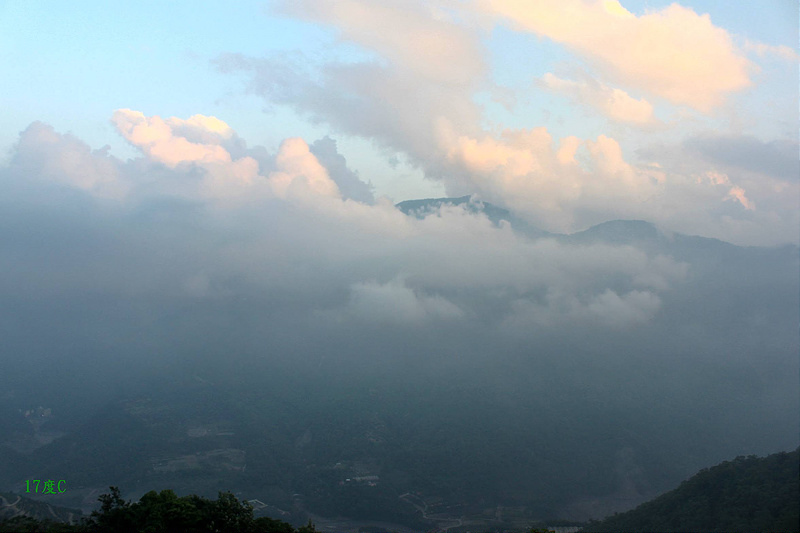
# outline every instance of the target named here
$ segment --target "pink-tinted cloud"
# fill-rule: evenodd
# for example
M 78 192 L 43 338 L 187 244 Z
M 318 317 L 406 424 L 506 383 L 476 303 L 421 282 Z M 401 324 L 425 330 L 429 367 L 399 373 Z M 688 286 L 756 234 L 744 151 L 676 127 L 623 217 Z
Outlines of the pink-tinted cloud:
M 231 161 L 231 156 L 219 143 L 220 132 L 227 133 L 230 128 L 223 122 L 215 118 L 196 115 L 187 121 L 174 118 L 164 120 L 159 116 L 147 117 L 141 112 L 128 109 L 119 109 L 113 113 L 112 121 L 126 140 L 141 150 L 152 159 L 173 168 L 184 162 L 226 163 Z M 203 137 L 203 133 L 212 138 L 190 140 L 186 137 Z
M 336 26 L 342 39 L 354 42 L 378 53 L 395 66 L 436 84 L 462 86 L 471 83 L 480 76 L 485 68 L 477 36 L 465 28 L 453 23 L 447 11 L 437 8 L 436 4 L 417 0 L 388 0 L 379 2 L 368 0 L 293 0 L 277 2 L 276 9 L 295 17 Z
M 724 187 L 728 190 L 726 197 L 728 199 L 736 201 L 742 205 L 745 209 L 750 210 L 756 209 L 753 204 L 747 197 L 745 190 L 741 186 L 733 185 L 727 175 L 714 171 L 707 171 L 705 177 L 712 185 Z
M 641 164 L 620 144 L 629 140 L 621 133 L 598 132 L 590 139 L 568 136 L 555 141 L 546 127 L 508 128 L 491 121 L 474 96 L 488 82 L 480 37 L 488 25 L 502 20 L 563 42 L 595 65 L 591 78 L 588 74 L 576 81 L 545 75 L 541 82 L 598 110 L 616 122 L 641 126 L 645 132 L 656 124 L 651 96 L 707 111 L 723 102 L 725 96 L 748 85 L 751 65 L 734 46 L 728 33 L 712 24 L 709 18 L 677 5 L 636 17 L 616 2 L 587 2 L 577 1 L 442 3 L 443 9 L 413 1 L 406 10 L 398 2 L 349 0 L 343 3 L 327 2 L 277 3 L 281 12 L 332 27 L 342 39 L 359 45 L 374 55 L 355 63 L 305 61 L 302 67 L 280 58 L 253 59 L 226 55 L 217 62 L 223 70 L 243 70 L 252 74 L 251 89 L 271 102 L 290 106 L 345 133 L 371 140 L 385 149 L 401 152 L 430 178 L 442 181 L 450 197 L 477 193 L 484 199 L 510 208 L 540 227 L 554 231 L 574 231 L 614 218 L 643 218 L 685 231 L 738 241 L 735 228 L 748 227 L 746 243 L 769 225 L 769 191 L 756 195 L 752 184 L 731 179 L 747 193 L 730 196 L 730 189 L 695 179 L 711 168 L 699 161 L 677 172 L 657 158 Z M 402 37 L 407 29 L 410 35 L 439 34 L 454 46 L 430 46 L 422 56 L 418 40 Z M 480 22 L 471 17 L 476 13 L 493 16 Z M 788 221 L 785 207 L 777 217 Z
M 742 244 L 796 242 L 797 196 L 798 184 L 777 180 L 764 175 L 728 174 L 718 172 L 684 154 L 682 165 L 678 166 L 666 158 L 663 165 L 656 160 L 649 164 L 629 162 L 616 138 L 601 134 L 594 140 L 570 136 L 555 142 L 545 127 L 528 130 L 505 130 L 495 136 L 488 134 L 478 138 L 451 133 L 442 137 L 442 146 L 449 146 L 445 160 L 452 167 L 447 181 L 449 189 L 475 192 L 488 201 L 503 204 L 541 228 L 558 232 L 572 232 L 611 219 L 646 219 L 678 231 L 712 236 Z
M 330 177 L 327 171 L 310 151 L 308 144 L 300 138 L 290 138 L 282 142 L 276 159 L 277 170 L 269 175 L 269 180 L 275 193 L 280 197 L 284 198 L 292 194 L 303 194 L 303 191 L 309 191 L 315 194 L 333 197 L 340 197 L 339 189 Z
M 728 32 L 714 25 L 708 15 L 701 15 L 676 3 L 660 10 L 637 16 L 629 12 L 616 0 L 595 1 L 573 0 L 485 0 L 480 3 L 482 11 L 501 18 L 517 29 L 536 33 L 563 44 L 585 58 L 605 76 L 615 82 L 665 99 L 675 104 L 685 105 L 706 113 L 722 104 L 726 96 L 751 85 L 750 75 L 756 68 L 735 46 Z
M 308 194 L 341 197 L 339 190 L 325 168 L 311 152 L 307 143 L 299 138 L 286 139 L 281 145 L 275 160 L 275 169 L 261 169 L 257 160 L 249 156 L 235 158 L 224 144 L 235 137 L 235 132 L 224 122 L 214 117 L 195 115 L 186 120 L 174 117 L 165 120 L 158 116 L 148 117 L 141 112 L 122 109 L 115 112 L 112 120 L 126 140 L 141 150 L 147 158 L 173 169 L 188 165 L 202 169 L 202 179 L 198 181 L 194 190 L 184 190 L 184 194 L 231 200 L 274 196 L 283 197 Z
M 486 135 L 478 139 L 467 136 L 453 136 L 442 141 L 448 143 L 447 160 L 453 167 L 452 174 L 458 177 L 465 189 L 476 189 L 487 199 L 505 204 L 523 214 L 542 226 L 555 231 L 572 231 L 585 224 L 600 222 L 581 219 L 580 210 L 588 207 L 595 215 L 617 213 L 654 195 L 656 181 L 649 173 L 640 171 L 624 160 L 620 144 L 611 137 L 601 135 L 594 141 L 566 137 L 556 147 L 550 134 L 544 127 L 528 130 L 506 130 L 498 137 Z
M 592 108 L 613 121 L 636 125 L 649 125 L 656 122 L 652 104 L 644 99 L 635 99 L 626 92 L 620 89 L 611 87 L 594 80 L 573 81 L 559 78 L 551 73 L 546 73 L 541 79 L 541 85 L 551 91 L 563 94 L 575 101 Z

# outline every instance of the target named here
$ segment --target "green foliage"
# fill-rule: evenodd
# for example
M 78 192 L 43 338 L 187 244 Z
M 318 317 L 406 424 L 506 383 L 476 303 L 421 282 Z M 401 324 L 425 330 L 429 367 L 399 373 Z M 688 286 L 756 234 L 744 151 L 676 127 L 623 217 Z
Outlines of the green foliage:
M 296 531 L 291 525 L 285 522 L 267 517 L 255 518 L 253 531 L 261 533 L 295 533 Z
M 101 496 L 101 509 L 92 515 L 96 530 L 146 533 L 164 531 L 183 533 L 198 531 L 243 533 L 256 530 L 252 508 L 248 503 L 239 501 L 231 492 L 220 492 L 217 500 L 210 500 L 194 495 L 179 497 L 171 490 L 151 491 L 142 496 L 137 503 L 131 504 L 122 500 L 116 487 L 111 487 L 111 494 Z
M 220 492 L 217 501 L 194 495 L 178 497 L 173 490 L 151 491 L 142 496 L 138 502 L 125 501 L 117 487 L 110 487 L 110 492 L 99 497 L 100 509 L 92 513 L 91 518 L 78 525 L 73 525 L 48 521 L 41 521 L 25 516 L 0 522 L 0 532 L 21 531 L 116 533 L 155 533 L 159 532 L 182 533 L 200 532 L 219 533 L 316 533 L 312 522 L 298 529 L 285 522 L 268 518 L 254 519 L 252 507 L 246 502 L 240 501 L 231 492 Z

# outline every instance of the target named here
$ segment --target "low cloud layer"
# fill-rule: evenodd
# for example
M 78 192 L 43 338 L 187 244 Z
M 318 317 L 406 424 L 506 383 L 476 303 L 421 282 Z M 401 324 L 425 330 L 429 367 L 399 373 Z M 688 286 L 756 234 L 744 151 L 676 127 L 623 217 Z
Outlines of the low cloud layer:
M 208 117 L 163 120 L 124 110 L 114 115 L 122 135 L 142 150 L 142 157 L 123 161 L 38 123 L 25 130 L 2 175 L 5 201 L 28 228 L 8 237 L 10 267 L 39 291 L 98 290 L 143 297 L 217 301 L 245 292 L 285 294 L 294 310 L 309 320 L 318 318 L 335 325 L 373 324 L 424 327 L 441 322 L 524 336 L 542 327 L 605 327 L 620 331 L 659 321 L 664 299 L 691 279 L 692 266 L 659 251 L 609 244 L 569 244 L 550 238 L 534 240 L 462 208 L 444 205 L 424 219 L 408 218 L 385 199 L 374 200 L 328 138 L 309 144 L 298 138 L 285 140 L 274 155 L 258 147 L 250 148 L 219 120 Z M 508 187 L 514 187 L 516 175 L 549 173 L 530 152 L 543 149 L 549 167 L 581 172 L 573 154 L 582 142 L 566 140 L 554 156 L 545 131 L 505 138 L 507 144 L 462 140 L 461 165 L 487 172 L 507 172 Z M 584 147 L 597 172 L 614 176 L 623 195 L 658 188 L 658 177 L 643 176 L 624 162 L 613 139 L 601 139 Z M 702 178 L 736 209 L 755 210 L 759 207 L 724 174 L 710 174 Z M 68 255 L 28 241 L 37 231 L 48 236 L 52 220 L 62 220 L 59 230 L 72 248 Z M 29 262 L 40 253 L 53 253 L 47 262 L 31 269 Z M 362 201 L 343 197 L 333 176 L 340 180 L 342 190 L 355 191 Z M 236 138 L 237 151 L 224 145 Z M 608 193 L 599 186 L 592 195 Z M 84 238 L 80 228 L 91 228 Z
M 704 431 L 702 461 L 709 462 L 740 453 L 775 451 L 796 445 L 796 400 L 798 296 L 796 248 L 750 249 L 663 232 L 643 223 L 620 223 L 578 236 L 534 238 L 462 206 L 442 205 L 420 218 L 405 215 L 388 200 L 364 195 L 370 188 L 348 168 L 333 140 L 285 139 L 274 153 L 251 146 L 211 118 L 161 119 L 125 111 L 144 132 L 121 125 L 121 134 L 142 151 L 140 156 L 124 161 L 38 122 L 24 131 L 0 174 L 0 243 L 4 276 L 0 282 L 0 331 L 13 363 L 0 378 L 1 386 L 22 398 L 46 383 L 54 406 L 77 394 L 92 406 L 120 391 L 174 372 L 260 384 L 290 378 L 322 395 L 390 383 L 409 402 L 423 386 L 444 397 L 508 396 L 511 413 L 517 396 L 546 422 L 563 428 L 570 445 L 586 442 L 600 426 L 634 418 L 641 433 L 666 432 L 665 441 L 642 445 L 642 453 L 685 454 L 685 431 Z M 609 138 L 584 146 L 597 167 L 623 183 L 637 179 Z M 706 179 L 735 209 L 746 209 L 747 197 L 733 194 L 732 182 L 715 175 Z M 467 153 L 486 155 L 471 164 L 494 165 L 503 149 L 487 141 Z M 581 141 L 567 141 L 550 165 L 568 165 Z M 503 402 L 481 415 L 483 420 L 505 420 Z M 520 154 L 502 161 L 523 169 L 535 163 Z M 455 415 L 473 417 L 459 406 L 433 419 L 442 422 Z M 541 131 L 517 140 L 535 146 Z M 628 444 L 627 426 L 613 437 Z M 682 427 L 688 414 L 702 421 Z M 730 419 L 718 420 L 711 415 L 730 411 Z M 74 407 L 77 420 L 87 408 Z
M 206 299 L 234 292 L 232 280 L 269 290 L 338 294 L 338 301 L 310 305 L 309 310 L 340 314 L 343 320 L 424 323 L 437 320 L 473 320 L 484 315 L 481 303 L 490 298 L 497 313 L 491 322 L 500 325 L 527 303 L 536 307 L 535 323 L 600 318 L 611 326 L 622 327 L 654 319 L 660 306 L 657 295 L 685 277 L 685 267 L 670 258 L 652 256 L 630 247 L 565 245 L 553 240 L 534 241 L 458 207 L 443 207 L 425 219 L 408 218 L 383 198 L 373 203 L 368 186 L 349 170 L 331 138 L 310 144 L 298 138 L 284 140 L 276 154 L 258 160 L 243 152 L 236 158 L 224 145 L 232 139 L 246 146 L 222 121 L 209 117 L 164 120 L 123 109 L 113 116 L 122 136 L 142 151 L 141 157 L 124 162 L 40 123 L 24 131 L 2 177 L 8 203 L 17 196 L 18 208 L 35 223 L 38 196 L 56 205 L 78 195 L 89 219 L 99 217 L 109 229 L 94 229 L 89 240 L 107 240 L 136 267 L 130 269 L 113 255 L 88 263 L 85 276 L 70 266 L 71 286 L 93 287 L 100 277 L 123 292 L 143 290 L 163 294 L 163 283 L 173 283 L 172 295 Z M 332 175 L 338 177 L 362 202 L 343 197 Z M 153 278 L 161 283 L 127 285 L 125 280 Z M 619 282 L 612 289 L 601 281 L 611 276 Z M 62 258 L 55 256 L 46 269 L 57 269 Z M 159 269 L 149 254 L 166 258 Z M 602 156 L 604 165 L 620 165 L 607 155 Z M 153 225 L 163 217 L 164 223 L 155 236 Z M 26 243 L 14 242 L 24 253 Z M 593 148 L 603 155 L 607 147 Z M 81 227 L 81 215 L 73 224 Z

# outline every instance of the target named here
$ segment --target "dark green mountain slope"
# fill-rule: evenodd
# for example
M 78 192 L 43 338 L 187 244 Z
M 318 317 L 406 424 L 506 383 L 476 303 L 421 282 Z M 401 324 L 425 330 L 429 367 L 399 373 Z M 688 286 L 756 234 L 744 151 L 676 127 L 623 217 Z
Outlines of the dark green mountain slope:
M 800 531 L 800 484 L 800 449 L 790 453 L 777 453 L 761 459 L 754 456 L 736 458 L 709 469 L 704 469 L 675 489 L 626 513 L 618 514 L 589 526 L 583 531 L 612 532 L 733 531 Z

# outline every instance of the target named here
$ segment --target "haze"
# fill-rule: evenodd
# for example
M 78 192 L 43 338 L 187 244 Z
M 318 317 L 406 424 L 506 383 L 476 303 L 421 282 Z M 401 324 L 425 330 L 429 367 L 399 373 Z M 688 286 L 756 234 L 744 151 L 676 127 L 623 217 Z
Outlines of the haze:
M 12 489 L 38 469 L 70 471 L 85 492 L 113 483 L 133 494 L 158 481 L 193 486 L 179 467 L 173 478 L 70 470 L 65 443 L 109 439 L 97 415 L 116 402 L 180 392 L 205 382 L 254 412 L 219 449 L 245 450 L 249 468 L 275 477 L 261 486 L 235 469 L 196 483 L 198 492 L 231 489 L 276 506 L 303 492 L 307 511 L 322 515 L 363 516 L 335 497 L 335 464 L 382 478 L 376 490 L 413 516 L 415 508 L 398 497 L 406 490 L 464 505 L 525 505 L 533 517 L 598 518 L 668 489 L 698 469 L 740 455 L 786 451 L 798 446 L 800 381 L 800 160 L 798 156 L 798 6 L 787 2 L 718 4 L 713 2 L 515 1 L 304 1 L 222 4 L 146 3 L 114 8 L 101 4 L 4 3 L 0 8 L 0 57 L 6 74 L 0 94 L 0 303 L 2 433 L 0 441 L 13 459 L 0 469 L 0 489 Z M 190 453 L 166 439 L 123 452 L 154 463 Z M 50 433 L 19 418 L 36 407 L 51 409 Z M 425 202 L 408 214 L 394 205 L 405 200 L 448 197 L 459 201 Z M 202 449 L 193 431 L 214 425 L 194 412 L 184 431 Z M 269 447 L 244 438 L 249 427 L 277 436 Z M 309 495 L 314 482 L 324 489 L 329 508 Z

